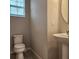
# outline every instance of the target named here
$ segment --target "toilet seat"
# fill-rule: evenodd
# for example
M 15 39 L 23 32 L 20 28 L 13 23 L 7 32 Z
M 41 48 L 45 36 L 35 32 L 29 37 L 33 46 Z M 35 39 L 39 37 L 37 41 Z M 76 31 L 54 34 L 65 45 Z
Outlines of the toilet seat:
M 15 44 L 14 47 L 14 51 L 17 53 L 24 52 L 25 50 L 25 44 Z
M 13 36 L 14 40 L 14 51 L 16 54 L 16 59 L 24 59 L 23 51 L 24 53 L 26 49 L 25 47 L 25 44 L 23 42 L 23 35 L 16 34 Z
M 21 48 L 19 49 L 14 49 L 14 52 L 19 53 L 21 53 L 25 51 L 25 48 Z

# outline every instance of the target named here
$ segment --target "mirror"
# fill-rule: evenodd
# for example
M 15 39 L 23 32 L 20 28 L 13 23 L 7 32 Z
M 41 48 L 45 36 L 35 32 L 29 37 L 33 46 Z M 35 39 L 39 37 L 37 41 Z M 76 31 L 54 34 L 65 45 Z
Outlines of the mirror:
M 68 0 L 62 0 L 61 3 L 61 13 L 63 18 L 66 23 L 68 23 Z

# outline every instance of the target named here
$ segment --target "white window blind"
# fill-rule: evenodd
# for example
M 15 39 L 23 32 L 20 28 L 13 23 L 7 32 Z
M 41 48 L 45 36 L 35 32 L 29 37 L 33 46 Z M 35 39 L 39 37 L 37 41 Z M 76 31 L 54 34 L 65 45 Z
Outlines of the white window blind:
M 10 0 L 10 15 L 13 16 L 25 16 L 25 0 Z

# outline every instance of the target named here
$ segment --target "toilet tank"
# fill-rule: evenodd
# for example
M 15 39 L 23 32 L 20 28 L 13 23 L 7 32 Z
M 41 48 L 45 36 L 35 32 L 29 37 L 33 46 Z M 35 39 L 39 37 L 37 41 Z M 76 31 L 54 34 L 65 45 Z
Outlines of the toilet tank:
M 23 42 L 23 35 L 13 35 L 14 39 L 14 44 L 24 43 Z

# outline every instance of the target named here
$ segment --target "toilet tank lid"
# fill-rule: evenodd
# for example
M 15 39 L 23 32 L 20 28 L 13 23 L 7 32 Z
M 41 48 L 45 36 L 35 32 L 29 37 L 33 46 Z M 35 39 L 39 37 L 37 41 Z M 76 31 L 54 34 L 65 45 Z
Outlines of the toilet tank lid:
M 23 35 L 21 34 L 16 34 L 14 35 L 12 36 L 14 37 L 18 37 L 16 36 L 23 37 Z

